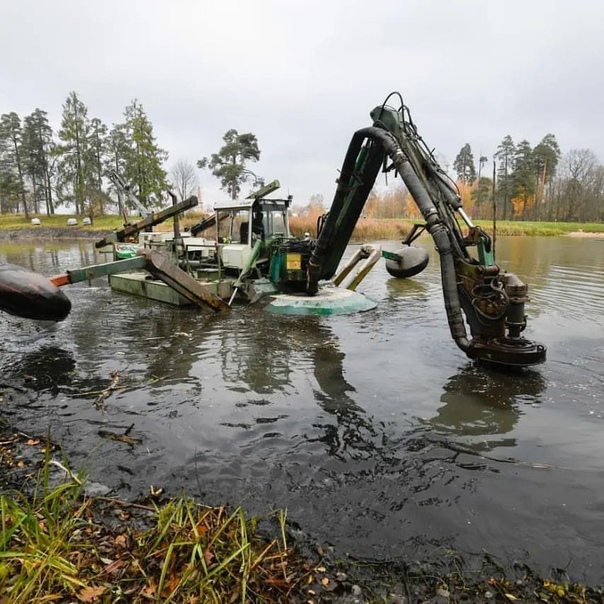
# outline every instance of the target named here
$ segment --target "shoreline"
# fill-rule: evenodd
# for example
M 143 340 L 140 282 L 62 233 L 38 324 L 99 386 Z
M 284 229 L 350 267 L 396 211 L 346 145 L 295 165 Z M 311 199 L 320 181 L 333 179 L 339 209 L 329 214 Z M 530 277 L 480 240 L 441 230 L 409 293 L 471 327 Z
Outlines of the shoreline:
M 564 234 L 568 237 L 581 238 L 597 238 L 604 239 L 604 233 L 585 232 L 580 230 L 576 231 Z
M 115 231 L 111 230 L 96 230 L 78 226 L 70 227 L 27 227 L 19 229 L 0 229 L 0 242 L 13 242 L 16 240 L 28 240 L 39 239 L 48 241 L 59 240 L 101 240 Z M 537 236 L 547 237 L 556 236 L 579 238 L 600 239 L 604 240 L 604 232 L 588 232 L 580 230 L 550 235 L 534 235 L 529 232 L 520 234 L 498 234 L 498 237 Z M 353 237 L 351 243 L 357 241 L 357 238 Z M 421 236 L 428 236 L 426 232 Z

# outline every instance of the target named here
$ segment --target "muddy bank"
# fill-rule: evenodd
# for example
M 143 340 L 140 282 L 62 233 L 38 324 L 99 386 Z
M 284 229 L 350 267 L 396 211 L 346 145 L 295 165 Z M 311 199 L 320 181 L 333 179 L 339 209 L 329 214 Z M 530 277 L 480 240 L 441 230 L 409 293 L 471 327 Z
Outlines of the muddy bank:
M 587 232 L 581 230 L 575 231 L 565 234 L 569 237 L 580 238 L 600 238 L 604 239 L 604 233 L 598 232 Z

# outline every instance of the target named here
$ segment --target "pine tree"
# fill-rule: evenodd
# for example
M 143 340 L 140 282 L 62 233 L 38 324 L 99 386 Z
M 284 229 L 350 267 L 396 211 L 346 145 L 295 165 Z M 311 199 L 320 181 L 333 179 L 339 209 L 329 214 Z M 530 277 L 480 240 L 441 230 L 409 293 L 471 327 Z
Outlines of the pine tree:
M 473 156 L 470 144 L 466 143 L 461 149 L 456 158 L 453 164 L 453 168 L 457 173 L 459 181 L 465 184 L 472 184 L 476 179 L 476 170 Z
M 497 188 L 497 196 L 501 199 L 503 207 L 503 220 L 507 219 L 508 209 L 511 204 L 511 200 L 513 197 L 513 179 L 512 174 L 514 167 L 514 163 L 515 145 L 511 136 L 507 134 L 501 143 L 500 143 L 494 156 L 499 164 L 497 172 L 498 185 Z
M 114 124 L 108 135 L 106 142 L 107 149 L 107 153 L 104 160 L 104 174 L 114 172 L 123 177 L 126 170 L 126 160 L 129 150 L 126 128 L 125 124 Z M 120 215 L 124 215 L 125 211 L 124 201 L 121 190 L 118 189 L 114 191 L 118 199 L 118 210 Z
M 14 174 L 11 168 L 11 163 L 9 155 L 9 141 L 3 135 L 0 126 L 0 213 L 5 214 L 12 210 L 16 203 L 18 203 L 18 191 L 15 190 Z
M 561 153 L 555 135 L 550 133 L 545 136 L 537 146 L 533 149 L 534 159 L 534 165 L 538 186 L 537 213 L 537 219 L 540 219 L 542 215 L 542 207 L 546 211 L 551 214 L 553 209 L 553 202 L 552 185 L 557 169 Z
M 107 153 L 105 157 L 105 171 L 114 171 L 122 176 L 125 169 L 125 165 L 129 150 L 126 128 L 124 124 L 114 124 L 107 137 Z
M 13 175 L 6 180 L 11 182 L 10 188 L 18 194 L 26 219 L 29 219 L 29 215 L 26 197 L 26 192 L 24 180 L 24 163 L 22 143 L 22 129 L 20 117 L 14 112 L 0 116 L 0 137 L 4 151 L 4 165 L 6 170 Z
M 210 158 L 205 157 L 197 162 L 198 168 L 211 170 L 213 175 L 221 181 L 221 187 L 230 195 L 231 199 L 236 199 L 241 190 L 241 185 L 251 178 L 255 185 L 262 186 L 264 181 L 246 168 L 246 162 L 251 161 L 258 161 L 260 157 L 260 152 L 256 135 L 250 133 L 238 134 L 237 130 L 233 129 L 227 131 L 223 137 L 225 143 L 217 153 L 212 154 Z
M 533 150 L 535 162 L 535 169 L 539 180 L 545 183 L 551 181 L 556 174 L 556 170 L 560 159 L 561 152 L 554 134 L 547 134 Z
M 107 197 L 103 190 L 103 181 L 105 158 L 107 151 L 107 127 L 99 118 L 93 118 L 90 122 L 86 161 L 89 178 L 87 189 L 87 195 L 90 200 L 90 214 L 97 213 L 104 214 L 104 205 Z
M 161 203 L 167 188 L 166 173 L 161 166 L 168 158 L 167 152 L 158 147 L 153 131 L 153 127 L 140 103 L 135 99 L 125 110 L 124 114 L 125 118 L 124 130 L 128 146 L 124 162 L 124 169 L 123 178 L 134 187 L 134 191 L 143 205 L 152 207 Z
M 489 161 L 488 157 L 486 156 L 481 155 L 479 159 L 478 168 L 478 176 L 477 178 L 480 182 L 480 179 L 482 175 L 483 166 Z
M 52 193 L 52 154 L 54 146 L 53 137 L 53 131 L 48 121 L 47 112 L 37 108 L 33 113 L 25 117 L 23 129 L 24 164 L 26 173 L 30 179 L 32 186 L 34 209 L 36 213 L 40 211 L 39 206 L 40 201 L 44 202 L 46 214 L 50 215 L 54 213 L 54 209 Z
M 526 218 L 527 207 L 534 202 L 537 189 L 537 181 L 535 173 L 533 151 L 530 144 L 527 140 L 522 140 L 516 147 L 514 155 L 514 169 L 513 173 L 514 197 L 520 202 L 519 212 L 522 218 Z
M 76 214 L 83 214 L 85 210 L 85 199 L 90 170 L 88 163 L 90 123 L 87 116 L 88 112 L 87 108 L 78 97 L 76 92 L 71 92 L 67 98 L 63 108 L 61 127 L 58 134 L 62 144 L 57 147 L 56 152 L 59 158 L 59 169 L 61 189 L 71 189 L 71 194 L 67 197 L 74 202 Z

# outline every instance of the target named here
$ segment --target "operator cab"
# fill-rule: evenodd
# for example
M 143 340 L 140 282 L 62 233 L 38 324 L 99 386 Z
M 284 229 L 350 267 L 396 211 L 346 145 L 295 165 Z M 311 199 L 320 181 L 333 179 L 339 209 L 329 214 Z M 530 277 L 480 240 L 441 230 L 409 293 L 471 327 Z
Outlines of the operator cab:
M 287 199 L 268 199 L 263 197 L 280 187 L 277 180 L 240 201 L 236 200 L 218 203 L 214 207 L 216 219 L 218 250 L 222 266 L 226 269 L 233 269 L 242 270 L 247 264 L 258 241 L 261 241 L 260 248 L 260 258 L 267 257 L 270 243 L 277 239 L 290 237 L 288 213 L 292 199 L 290 195 Z

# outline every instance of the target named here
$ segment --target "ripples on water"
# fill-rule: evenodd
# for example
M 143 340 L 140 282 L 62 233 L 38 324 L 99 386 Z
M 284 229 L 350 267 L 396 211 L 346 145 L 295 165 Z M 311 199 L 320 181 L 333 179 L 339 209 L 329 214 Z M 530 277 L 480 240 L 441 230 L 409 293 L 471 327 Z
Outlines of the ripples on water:
M 530 284 L 529 293 L 531 300 L 529 311 L 533 314 L 545 311 L 554 315 L 560 320 L 582 322 L 587 325 L 602 324 L 604 318 L 602 303 L 604 296 L 604 240 L 589 238 L 551 238 L 537 239 L 537 244 L 530 243 L 535 239 L 513 238 L 507 242 L 506 251 L 497 258 L 501 264 L 511 263 L 514 270 Z
M 287 506 L 290 518 L 315 537 L 361 557 L 426 554 L 439 544 L 521 558 L 530 552 L 531 563 L 565 566 L 572 556 L 572 569 L 597 579 L 602 574 L 601 481 L 604 476 L 603 374 L 604 243 L 588 240 L 516 238 L 498 241 L 498 261 L 530 284 L 528 337 L 542 341 L 549 347 L 547 364 L 524 372 L 504 373 L 470 363 L 450 339 L 441 293 L 439 265 L 433 251 L 428 270 L 407 282 L 390 278 L 380 263 L 360 288 L 380 303 L 375 311 L 343 317 L 274 317 L 257 308 L 237 308 L 224 317 L 161 305 L 111 292 L 102 281 L 67 288 L 75 310 L 64 323 L 50 326 L 2 316 L 4 382 L 28 385 L 28 402 L 3 408 L 38 434 L 49 428 L 64 444 L 74 463 L 90 469 L 96 480 L 133 495 L 153 484 L 201 496 L 207 503 L 242 502 L 253 512 Z M 46 251 L 45 247 L 0 249 L 5 258 L 48 274 L 99 261 L 88 243 Z M 112 371 L 119 371 L 122 389 L 107 398 L 105 411 L 94 408 L 94 393 L 108 386 Z M 130 427 L 143 444 L 132 447 L 99 438 L 99 427 L 120 433 Z
M 568 267 L 555 265 L 550 267 L 548 278 L 547 289 L 540 293 L 536 298 L 542 305 L 546 304 L 550 307 L 563 312 L 563 316 L 576 320 L 582 320 L 586 317 L 589 322 L 596 322 L 601 324 L 604 318 L 602 311 L 602 301 L 604 294 L 604 269 L 586 265 L 582 266 Z M 547 296 L 543 295 L 547 291 Z

